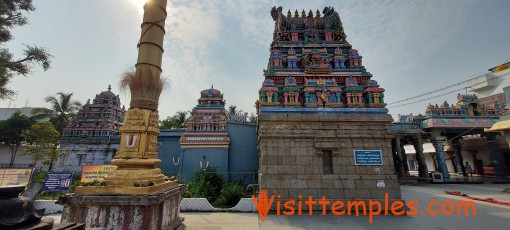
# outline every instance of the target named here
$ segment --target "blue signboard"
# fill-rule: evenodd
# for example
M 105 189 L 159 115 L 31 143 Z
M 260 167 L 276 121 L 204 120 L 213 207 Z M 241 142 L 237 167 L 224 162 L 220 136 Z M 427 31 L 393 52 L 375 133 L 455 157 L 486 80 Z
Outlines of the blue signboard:
M 50 172 L 48 172 L 46 176 L 46 179 L 43 187 L 43 191 L 68 191 L 70 187 L 71 186 L 73 173 Z
M 355 165 L 383 165 L 382 157 L 382 153 L 381 150 L 354 150 Z

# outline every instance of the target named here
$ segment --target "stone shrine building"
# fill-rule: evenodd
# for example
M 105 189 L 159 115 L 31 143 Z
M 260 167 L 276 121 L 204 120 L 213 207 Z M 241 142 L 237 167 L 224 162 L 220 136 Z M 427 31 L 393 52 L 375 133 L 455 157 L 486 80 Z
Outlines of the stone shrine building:
M 297 199 L 300 194 L 305 200 L 310 196 L 319 201 L 323 196 L 330 200 L 382 200 L 387 192 L 391 201 L 401 199 L 400 189 L 393 165 L 390 124 L 393 120 L 385 106 L 384 91 L 366 70 L 362 63 L 362 57 L 347 41 L 339 15 L 332 7 L 326 7 L 321 14 L 318 10 L 315 14 L 295 11 L 284 14 L 281 7 L 273 7 L 271 11 L 275 26 L 267 70 L 264 70 L 264 81 L 260 90 L 257 103 L 258 121 L 258 140 L 260 172 L 260 190 L 267 190 L 270 195 L 281 195 L 281 200 Z
M 198 103 L 191 111 L 191 115 L 186 122 L 186 131 L 180 139 L 180 145 L 183 150 L 182 155 L 182 162 L 181 166 L 185 168 L 190 168 L 199 163 L 201 169 L 209 168 L 209 164 L 216 166 L 217 172 L 227 172 L 228 168 L 228 150 L 230 142 L 227 131 L 227 120 L 224 100 L 223 95 L 219 90 L 215 89 L 211 86 L 211 88 L 206 90 L 201 91 Z M 192 175 L 188 174 L 183 176 L 187 179 L 191 179 Z
M 212 87 L 200 92 L 198 103 L 190 112 L 190 117 L 186 120 L 186 129 L 163 129 L 158 137 L 159 147 L 159 157 L 163 162 L 158 166 L 162 169 L 164 174 L 169 176 L 176 175 L 183 181 L 190 181 L 196 173 L 206 168 L 214 168 L 227 180 L 231 182 L 238 182 L 242 185 L 255 184 L 257 180 L 258 162 L 256 129 L 255 124 L 246 122 L 246 115 L 229 114 L 225 109 L 225 102 L 223 94 L 218 90 Z
M 123 105 L 121 108 L 120 98 L 111 91 L 111 85 L 108 90 L 96 95 L 92 102 L 88 101 L 77 114 L 76 119 L 67 126 L 63 131 L 60 148 L 61 154 L 54 166 L 55 171 L 62 171 L 80 173 L 83 165 L 96 165 L 109 164 L 117 150 L 119 149 L 120 137 L 119 129 L 122 125 L 123 118 L 126 111 Z

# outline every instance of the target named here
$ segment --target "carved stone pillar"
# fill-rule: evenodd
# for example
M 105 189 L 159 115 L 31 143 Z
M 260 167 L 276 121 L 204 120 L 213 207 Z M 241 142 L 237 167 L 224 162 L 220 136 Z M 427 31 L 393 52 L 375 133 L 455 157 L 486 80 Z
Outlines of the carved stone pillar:
M 421 134 L 417 134 L 413 139 L 413 145 L 416 151 L 416 159 L 418 162 L 418 166 L 419 176 L 422 177 L 429 177 L 428 172 L 428 170 L 424 154 L 423 153 L 423 142 L 421 138 Z
M 397 135 L 394 140 L 393 147 L 394 150 L 393 150 L 395 154 L 394 155 L 396 158 L 397 165 L 395 165 L 396 171 L 400 178 L 402 178 L 406 177 L 405 169 L 404 169 L 403 165 L 404 163 L 402 158 L 400 145 L 401 139 L 400 141 L 400 136 Z
M 409 176 L 409 167 L 405 150 L 404 146 L 404 142 L 400 141 L 400 154 L 402 155 L 401 157 L 404 170 L 406 176 Z
M 432 138 L 431 141 L 436 151 L 436 156 L 435 154 L 437 165 L 437 171 L 441 172 L 445 181 L 450 179 L 450 176 L 446 165 L 444 151 L 444 147 L 445 139 L 444 137 L 440 137 L 438 138 Z
M 464 161 L 463 157 L 461 153 L 462 149 L 462 145 L 460 144 L 459 139 L 455 138 L 457 139 L 452 139 L 452 146 L 454 150 L 455 160 L 457 167 L 464 177 L 467 177 L 468 175 L 465 168 L 463 161 Z

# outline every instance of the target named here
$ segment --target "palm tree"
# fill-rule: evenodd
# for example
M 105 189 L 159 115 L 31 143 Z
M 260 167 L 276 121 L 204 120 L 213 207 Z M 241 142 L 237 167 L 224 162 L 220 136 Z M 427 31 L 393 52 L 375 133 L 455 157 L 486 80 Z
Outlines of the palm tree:
M 43 108 L 37 108 L 32 111 L 33 117 L 37 119 L 49 118 L 55 127 L 61 135 L 63 130 L 67 125 L 75 116 L 78 111 L 81 107 L 81 103 L 75 100 L 71 100 L 73 93 L 66 94 L 62 92 L 58 92 L 57 97 L 53 96 L 49 96 L 45 98 L 45 101 L 51 104 L 51 109 Z
M 256 124 L 258 120 L 258 116 L 256 114 L 252 113 L 251 114 L 249 118 L 249 122 L 251 123 L 255 123 Z
M 174 116 L 176 119 L 177 124 L 177 128 L 185 128 L 186 126 L 187 113 L 189 112 L 185 111 L 179 111 Z
M 165 120 L 161 121 L 160 122 L 160 129 L 168 129 L 181 128 L 185 128 L 186 126 L 185 122 L 186 123 L 188 111 L 180 111 L 175 114 L 175 115 L 171 117 L 167 117 Z
M 229 114 L 234 115 L 238 113 L 237 108 L 238 107 L 234 105 L 230 105 L 232 106 L 229 106 L 228 111 Z

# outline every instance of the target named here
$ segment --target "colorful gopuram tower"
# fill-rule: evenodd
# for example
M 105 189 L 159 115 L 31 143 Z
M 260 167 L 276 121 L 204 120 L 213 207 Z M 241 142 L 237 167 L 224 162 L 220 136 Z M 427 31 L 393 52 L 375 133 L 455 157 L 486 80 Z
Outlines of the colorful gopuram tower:
M 227 120 L 225 106 L 225 102 L 223 98 L 223 95 L 219 90 L 215 89 L 211 85 L 211 88 L 200 92 L 201 97 L 198 101 L 198 105 L 192 109 L 191 114 L 186 123 L 186 131 L 180 139 L 181 148 L 208 148 L 212 147 L 221 148 L 228 148 L 229 144 L 229 139 L 227 131 Z
M 315 14 L 310 10 L 307 15 L 304 11 L 284 14 L 281 7 L 273 7 L 271 12 L 275 25 L 268 66 L 264 73 L 264 82 L 259 92 L 258 111 L 258 145 L 260 153 L 260 190 L 267 190 L 269 194 L 280 195 L 282 200 L 297 199 L 300 194 L 307 200 L 309 195 L 318 200 L 324 196 L 331 200 L 364 200 L 368 199 L 383 200 L 386 193 L 391 201 L 401 199 L 400 189 L 394 169 L 391 148 L 391 137 L 390 125 L 392 121 L 384 102 L 384 91 L 366 70 L 362 63 L 362 57 L 347 41 L 339 15 L 332 7 L 326 7 L 321 13 L 317 10 Z
M 108 90 L 96 95 L 92 102 L 88 101 L 79 111 L 75 120 L 68 125 L 63 131 L 60 148 L 61 152 L 60 156 L 55 165 L 54 169 L 57 171 L 71 171 L 77 173 L 81 172 L 82 165 L 94 165 L 109 164 L 118 148 L 119 150 L 120 138 L 119 129 L 122 125 L 125 112 L 125 108 L 121 105 L 119 96 L 114 94 L 109 85 Z
M 214 167 L 220 173 L 224 173 L 228 172 L 229 166 L 229 150 L 230 140 L 228 136 L 227 125 L 227 118 L 223 96 L 221 92 L 211 86 L 211 88 L 201 91 L 198 103 L 192 110 L 190 116 L 187 120 L 186 125 L 186 132 L 180 137 L 181 152 L 179 168 L 179 174 L 182 180 L 188 181 L 192 179 L 196 172 L 209 167 Z M 227 180 L 227 173 L 224 175 Z

